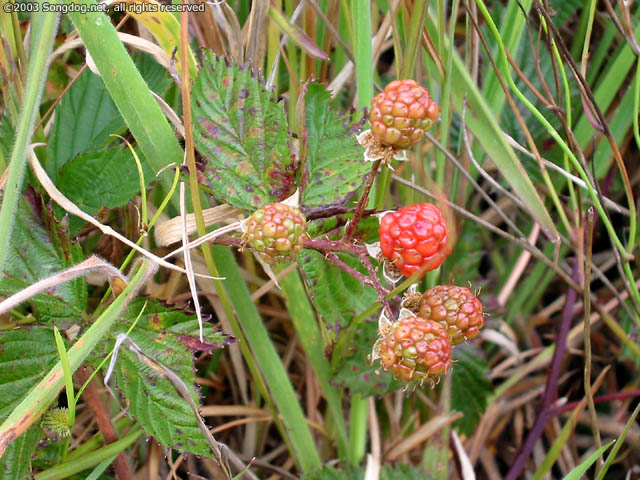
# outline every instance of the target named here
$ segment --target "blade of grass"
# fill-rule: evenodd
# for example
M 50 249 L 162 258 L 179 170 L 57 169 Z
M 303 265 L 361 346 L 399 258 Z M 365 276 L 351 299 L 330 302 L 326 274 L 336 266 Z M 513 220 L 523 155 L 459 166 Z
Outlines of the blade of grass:
M 63 339 L 58 329 L 54 325 L 54 334 L 59 356 L 63 371 L 69 415 L 69 428 L 72 429 L 75 422 L 75 399 L 73 381 L 73 374 Z M 66 458 L 70 440 L 70 436 L 67 436 L 63 447 L 62 458 L 61 460 L 63 463 Z
M 247 339 L 247 344 L 267 385 L 269 395 L 282 418 L 286 436 L 290 441 L 290 448 L 303 471 L 308 472 L 318 469 L 321 465 L 320 458 L 298 400 L 288 375 L 266 329 L 263 321 L 250 297 L 250 292 L 238 269 L 234 256 L 227 247 L 215 246 L 212 249 L 216 263 L 225 274 L 226 279 L 223 285 L 233 305 L 240 323 L 238 327 L 241 335 Z
M 88 6 L 86 14 L 74 10 L 69 14 L 77 30 L 99 71 L 107 89 L 126 123 L 141 149 L 148 164 L 157 172 L 170 163 L 182 164 L 183 152 L 170 125 L 153 97 L 151 92 L 119 38 L 108 16 L 100 12 L 93 12 Z M 165 176 L 161 178 L 161 183 L 166 192 L 170 190 L 172 180 Z M 89 6 L 95 3 L 90 0 L 81 0 L 77 2 L 70 0 L 64 0 L 67 4 L 78 3 Z M 178 206 L 176 197 L 174 207 Z
M 353 21 L 353 49 L 355 60 L 357 99 L 358 108 L 363 109 L 369 105 L 373 97 L 373 63 L 371 21 L 371 2 L 367 0 L 351 0 L 351 17 Z M 360 394 L 355 394 L 351 399 L 348 459 L 353 465 L 357 465 L 364 456 L 367 436 L 368 406 L 366 399 L 362 398 Z M 385 183 L 384 176 L 389 172 L 383 169 L 383 175 L 378 177 L 377 193 L 385 191 L 383 186 L 389 182 L 388 177 Z
M 632 287 L 631 292 L 638 303 L 640 303 L 640 293 L 633 287 L 635 284 L 633 276 L 628 263 L 628 258 L 629 254 L 619 238 L 615 230 L 600 201 L 598 193 L 589 181 L 588 177 L 581 164 L 576 157 L 567 144 L 549 122 L 535 106 L 526 97 L 517 87 L 508 71 L 508 63 L 504 49 L 496 27 L 486 6 L 483 0 L 478 0 L 477 4 L 500 48 L 500 57 L 506 80 L 512 90 L 520 100 L 547 130 L 549 134 L 560 146 L 570 159 L 572 164 L 588 187 L 587 190 L 590 198 L 601 217 L 608 233 L 613 243 L 620 253 L 625 259 L 623 266 L 625 273 Z M 636 322 L 640 325 L 640 318 L 636 316 Z M 630 205 L 629 209 L 633 209 L 633 205 Z
M 585 461 L 578 465 L 570 472 L 565 476 L 563 480 L 580 480 L 584 478 L 584 475 L 591 466 L 615 441 L 611 441 L 601 447 L 588 457 Z
M 626 437 L 628 433 L 631 428 L 635 423 L 636 418 L 640 412 L 640 402 L 636 407 L 631 416 L 628 420 L 623 431 L 615 442 L 614 447 L 608 456 L 603 467 L 598 476 L 596 480 L 603 480 L 607 472 L 614 460 Z M 611 444 L 609 443 L 601 448 L 607 447 Z M 600 456 L 602 453 L 600 451 Z
M 317 378 L 327 399 L 328 407 L 338 434 L 337 439 L 338 449 L 341 457 L 347 454 L 347 431 L 342 406 L 342 394 L 338 389 L 330 384 L 331 372 L 329 362 L 324 355 L 322 337 L 316 321 L 314 312 L 311 306 L 298 271 L 295 270 L 280 280 L 280 285 L 287 301 L 287 309 L 291 316 L 294 325 Z
M 300 404 L 296 396 L 288 376 L 261 318 L 252 302 L 248 288 L 241 276 L 234 257 L 227 247 L 213 249 L 206 242 L 202 247 L 203 254 L 207 267 L 214 277 L 223 271 L 227 280 L 224 284 L 219 280 L 214 280 L 215 287 L 229 321 L 239 341 L 245 359 L 261 392 L 274 412 L 274 417 L 284 439 L 289 447 L 293 457 L 303 472 L 308 472 L 319 468 L 321 464 L 319 456 Z M 206 231 L 203 216 L 195 159 L 192 126 L 190 92 L 185 86 L 190 85 L 189 73 L 186 68 L 182 73 L 182 90 L 187 160 L 189 171 L 191 195 L 199 236 L 204 235 Z M 181 43 L 187 45 L 187 12 L 181 12 Z M 182 49 L 183 55 L 186 55 L 186 49 Z
M 18 124 L 14 144 L 9 163 L 9 170 L 0 212 L 0 245 L 7 245 L 12 231 L 14 215 L 19 195 L 22 189 L 23 181 L 27 158 L 27 148 L 31 140 L 44 85 L 47 77 L 46 73 L 48 68 L 47 59 L 52 47 L 59 18 L 59 14 L 51 14 L 40 11 L 33 14 L 30 31 L 31 35 L 29 64 L 25 92 L 23 98 L 22 111 Z M 2 248 L 0 252 L 0 271 L 2 271 L 8 249 Z
M 72 461 L 60 464 L 52 468 L 39 473 L 34 476 L 34 480 L 60 480 L 71 476 L 77 473 L 100 464 L 105 461 L 112 458 L 132 445 L 143 433 L 142 429 L 136 429 L 131 432 L 121 439 L 104 447 L 89 453 Z

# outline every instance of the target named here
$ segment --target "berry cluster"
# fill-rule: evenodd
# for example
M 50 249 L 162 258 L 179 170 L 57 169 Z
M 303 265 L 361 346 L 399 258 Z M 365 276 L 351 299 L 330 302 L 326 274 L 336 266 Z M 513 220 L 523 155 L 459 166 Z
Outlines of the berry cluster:
M 440 323 L 420 317 L 410 315 L 382 328 L 382 335 L 374 347 L 374 353 L 380 358 L 383 368 L 392 372 L 395 377 L 406 382 L 416 381 L 421 383 L 427 379 L 432 379 L 446 373 L 450 367 L 450 359 L 451 345 L 445 329 Z
M 297 207 L 289 206 L 283 203 L 274 203 L 265 205 L 256 211 L 248 218 L 244 237 L 251 247 L 257 251 L 262 259 L 268 263 L 293 261 L 302 248 L 306 237 L 306 221 L 304 216 Z
M 397 378 L 411 384 L 436 380 L 450 369 L 452 347 L 477 336 L 484 324 L 483 307 L 479 300 L 468 288 L 453 286 L 436 286 L 421 294 L 405 296 L 399 318 L 393 322 L 386 320 L 380 324 L 379 337 L 373 348 L 374 358 L 379 358 L 384 369 L 390 371 Z M 439 267 L 452 250 L 452 236 L 442 212 L 435 204 L 419 203 L 386 213 L 379 220 L 380 254 L 387 259 L 384 273 L 395 278 L 401 275 L 422 278 L 425 273 Z M 371 129 L 360 142 L 370 152 L 379 149 L 380 156 L 365 155 L 365 159 L 385 161 L 402 156 L 403 150 L 419 143 L 438 117 L 439 107 L 431 98 L 427 90 L 413 80 L 397 80 L 390 83 L 372 102 L 370 116 Z M 292 261 L 301 250 L 307 237 L 305 218 L 298 209 L 279 202 L 262 206 L 247 219 L 244 240 L 268 263 Z M 357 210 L 354 222 L 362 212 Z M 366 196 L 359 203 L 365 204 Z
M 406 79 L 391 81 L 383 91 L 372 100 L 370 115 L 371 130 L 375 137 L 384 145 L 400 149 L 406 149 L 422 141 L 425 132 L 433 125 L 439 114 L 439 107 L 431 98 L 428 91 L 414 80 Z
M 440 323 L 446 330 L 452 344 L 457 345 L 468 339 L 476 338 L 484 324 L 483 307 L 478 298 L 467 287 L 447 286 L 434 286 L 424 293 L 419 303 L 418 312 L 421 317 L 428 318 Z
M 438 206 L 428 203 L 424 203 L 403 207 L 396 211 L 385 214 L 381 219 L 379 228 L 380 240 L 380 246 L 383 256 L 390 260 L 397 270 L 407 277 L 417 273 L 419 279 L 428 271 L 438 268 L 452 249 L 448 244 L 447 225 Z
M 426 291 L 420 298 L 417 306 L 411 301 L 414 312 L 406 313 L 393 323 L 381 325 L 379 338 L 374 346 L 374 358 L 380 358 L 382 367 L 392 373 L 395 377 L 408 383 L 422 383 L 426 380 L 437 380 L 441 374 L 446 374 L 450 367 L 451 348 L 465 340 L 477 336 L 484 324 L 483 307 L 477 297 L 467 288 L 454 286 L 436 286 Z

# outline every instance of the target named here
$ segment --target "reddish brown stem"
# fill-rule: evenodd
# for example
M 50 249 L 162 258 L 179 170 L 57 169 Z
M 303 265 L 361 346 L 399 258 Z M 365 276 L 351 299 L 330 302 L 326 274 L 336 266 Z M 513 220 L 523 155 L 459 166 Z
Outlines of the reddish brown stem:
M 361 217 L 363 211 L 367 203 L 371 188 L 381 162 L 381 160 L 374 161 L 374 163 L 368 177 L 362 197 L 360 199 L 355 212 L 354 217 L 351 222 L 347 225 L 343 239 L 344 242 L 348 243 Z
M 83 395 L 89 407 L 95 416 L 98 427 L 104 438 L 107 444 L 113 443 L 118 440 L 118 436 L 114 428 L 109 415 L 105 407 L 95 384 L 95 379 L 93 379 L 84 390 Z M 122 451 L 115 459 L 113 463 L 118 480 L 136 480 L 130 468 L 126 455 Z M 75 374 L 76 379 L 82 384 L 86 383 L 91 374 L 86 367 L 81 367 Z

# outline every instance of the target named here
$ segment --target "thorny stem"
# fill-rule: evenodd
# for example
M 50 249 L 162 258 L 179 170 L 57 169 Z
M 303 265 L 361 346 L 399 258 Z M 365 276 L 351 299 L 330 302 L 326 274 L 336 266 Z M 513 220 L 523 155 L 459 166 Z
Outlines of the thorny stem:
M 381 285 L 374 268 L 370 260 L 365 246 L 352 243 L 341 240 L 337 241 L 320 238 L 309 239 L 304 241 L 304 248 L 317 251 L 325 254 L 325 257 L 336 266 L 355 278 L 362 284 L 369 286 L 375 289 L 384 308 L 391 317 L 392 311 L 387 298 L 389 295 L 390 291 Z M 363 274 L 344 263 L 336 254 L 336 252 L 348 253 L 358 257 L 369 273 L 369 276 Z M 242 248 L 245 242 L 239 237 L 223 235 L 213 239 L 213 243 Z
M 369 259 L 365 256 L 360 258 L 362 262 L 367 268 L 371 276 L 369 277 L 359 272 L 346 264 L 333 252 L 330 252 L 326 254 L 325 258 L 335 265 L 343 270 L 358 280 L 359 280 L 362 285 L 367 285 L 375 289 L 386 313 L 390 318 L 392 314 L 391 306 L 386 298 L 390 291 L 382 286 L 378 280 Z
M 363 211 L 367 203 L 369 195 L 371 189 L 378 170 L 382 160 L 376 160 L 374 163 L 367 179 L 364 191 L 360 199 L 355 212 L 353 220 L 347 224 L 343 240 L 345 243 L 349 243 L 352 235 L 359 221 Z

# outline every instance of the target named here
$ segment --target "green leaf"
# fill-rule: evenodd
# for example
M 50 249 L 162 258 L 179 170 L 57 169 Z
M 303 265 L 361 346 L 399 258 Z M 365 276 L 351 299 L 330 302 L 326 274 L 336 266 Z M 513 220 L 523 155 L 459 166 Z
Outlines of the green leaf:
M 442 266 L 442 273 L 441 278 L 448 282 L 449 280 L 458 285 L 465 285 L 469 282 L 477 281 L 479 268 L 483 253 L 483 247 L 478 225 L 474 222 L 466 221 L 460 235 L 456 241 L 454 249 Z
M 58 176 L 60 170 L 64 164 L 80 153 L 103 146 L 109 138 L 109 134 L 114 133 L 124 128 L 125 124 L 115 105 L 109 95 L 101 78 L 87 70 L 82 73 L 64 96 L 55 111 L 55 118 L 49 138 L 47 156 L 45 168 L 51 179 L 57 184 Z
M 615 440 L 614 440 L 604 445 L 594 452 L 584 461 L 573 469 L 565 476 L 563 480 L 578 480 L 582 479 L 587 471 L 595 462 L 611 445 L 615 443 Z
M 0 477 L 4 480 L 23 480 L 26 478 L 31 478 L 31 460 L 36 450 L 39 440 L 43 437 L 43 433 L 38 424 L 31 426 L 25 433 L 11 443 L 0 459 Z
M 451 409 L 464 413 L 464 417 L 460 418 L 454 424 L 460 432 L 468 435 L 472 433 L 487 405 L 487 397 L 492 391 L 492 386 L 488 377 L 489 369 L 481 351 L 475 345 L 465 344 L 455 347 L 452 352 L 453 366 L 451 372 L 452 378 Z
M 0 332 L 0 423 L 4 420 L 22 398 L 44 375 L 49 367 L 57 357 L 57 351 L 53 332 L 47 328 L 37 327 L 25 327 L 13 330 Z M 30 476 L 30 470 L 31 460 L 42 434 L 41 430 L 37 424 L 29 428 L 26 433 L 11 443 L 5 453 L 0 459 L 0 478 L 5 479 L 20 480 Z
M 311 291 L 309 296 L 325 327 L 334 332 L 348 325 L 352 318 L 362 312 L 378 298 L 373 288 L 363 286 L 359 281 L 326 260 L 322 254 L 315 251 L 304 249 L 298 257 L 298 261 L 302 268 L 307 288 Z M 355 256 L 349 254 L 339 253 L 338 257 L 348 265 L 362 273 L 366 274 L 366 270 Z
M 140 192 L 140 184 L 139 175 L 135 161 L 130 150 L 123 147 L 109 147 L 104 149 L 80 154 L 64 165 L 59 174 L 58 188 L 81 209 L 91 215 L 97 213 L 103 206 L 111 209 L 124 205 Z M 147 184 L 156 177 L 146 163 L 143 163 L 143 171 Z
M 123 347 L 119 353 L 115 369 L 119 389 L 130 404 L 129 411 L 146 432 L 165 446 L 200 455 L 212 456 L 208 444 L 202 432 L 197 425 L 193 412 L 186 401 L 178 394 L 171 383 L 137 358 L 136 354 Z M 228 336 L 220 332 L 211 332 L 209 328 L 205 328 L 206 343 L 200 343 L 198 336 L 198 323 L 195 315 L 163 304 L 156 300 L 139 298 L 133 301 L 115 329 L 113 335 L 127 331 L 146 303 L 143 314 L 129 336 L 145 353 L 177 374 L 187 386 L 196 405 L 200 405 L 199 394 L 196 388 L 193 350 L 210 351 L 222 347 L 231 341 Z
M 42 327 L 23 327 L 19 329 L 0 332 L 0 421 L 4 420 L 21 399 L 44 375 L 48 368 L 57 357 L 57 350 L 53 333 L 50 329 Z
M 285 199 L 295 191 L 296 168 L 290 149 L 284 105 L 275 101 L 272 94 L 249 68 L 208 53 L 193 88 L 194 141 L 199 151 L 208 160 L 204 173 L 215 197 L 240 208 L 253 210 L 267 203 Z
M 145 52 L 139 52 L 134 56 L 134 61 L 138 70 L 149 87 L 152 90 L 158 95 L 162 95 L 171 83 L 171 80 L 166 69 L 159 64 L 153 57 L 153 56 Z
M 0 278 L 0 295 L 11 295 L 40 280 L 82 261 L 81 246 L 71 243 L 67 226 L 62 222 L 56 221 L 50 208 L 43 207 L 40 197 L 32 190 L 28 189 L 25 195 L 20 199 L 16 213 L 15 224 L 8 247 L 4 273 Z M 33 297 L 27 302 L 31 307 L 32 314 L 41 322 L 55 322 L 60 329 L 82 318 L 87 305 L 87 289 L 84 279 L 78 278 L 58 285 L 54 288 Z
M 343 205 L 359 190 L 371 168 L 371 164 L 363 159 L 364 151 L 355 138 L 364 120 L 353 112 L 342 114 L 330 109 L 330 95 L 323 85 L 312 83 L 307 85 L 305 99 L 305 115 L 307 151 L 305 166 L 306 187 L 302 193 L 301 205 L 307 209 Z
M 333 382 L 343 388 L 348 388 L 351 395 L 359 393 L 364 396 L 379 395 L 401 388 L 405 385 L 394 379 L 391 373 L 383 371 L 378 360 L 373 365 L 369 359 L 374 344 L 377 338 L 377 322 L 366 322 L 357 332 L 353 342 L 354 348 L 350 351 L 351 355 L 341 362 L 338 370 L 335 374 Z
M 6 166 L 7 162 L 8 163 L 13 145 L 14 137 L 14 132 L 10 120 L 8 113 L 5 113 L 2 117 L 0 121 L 0 164 Z

